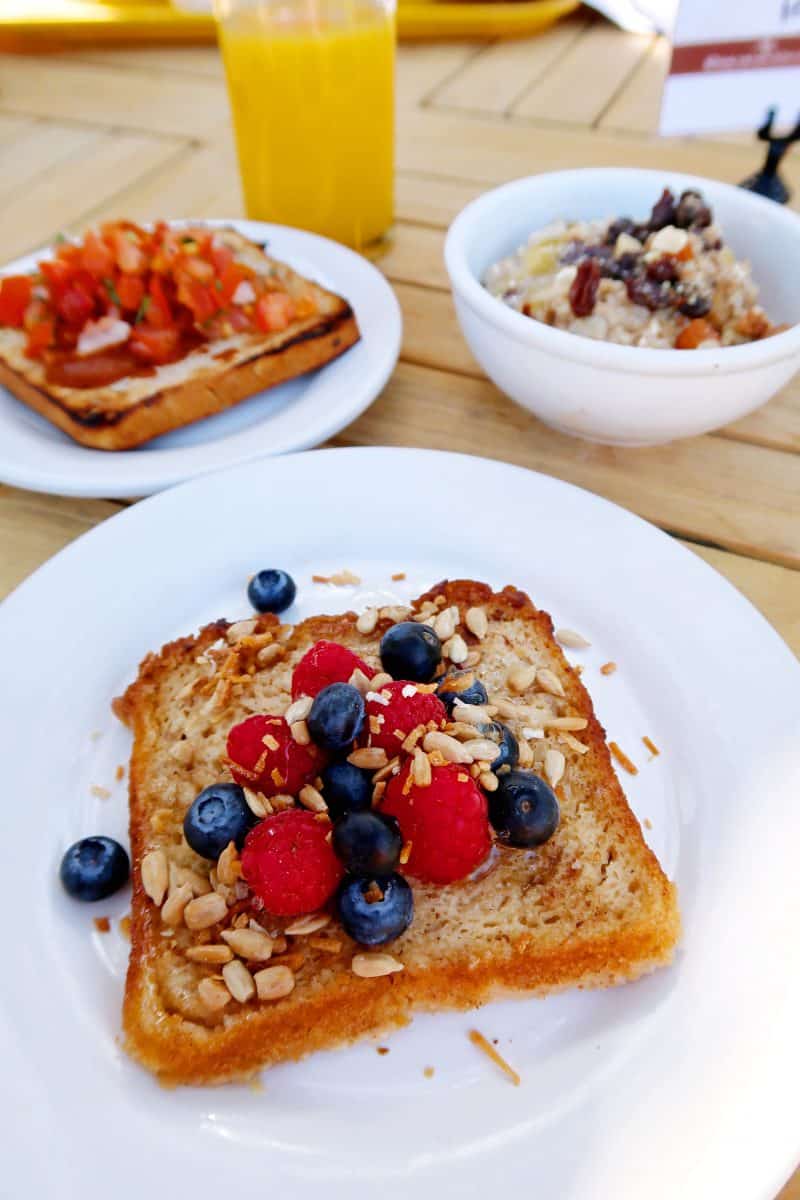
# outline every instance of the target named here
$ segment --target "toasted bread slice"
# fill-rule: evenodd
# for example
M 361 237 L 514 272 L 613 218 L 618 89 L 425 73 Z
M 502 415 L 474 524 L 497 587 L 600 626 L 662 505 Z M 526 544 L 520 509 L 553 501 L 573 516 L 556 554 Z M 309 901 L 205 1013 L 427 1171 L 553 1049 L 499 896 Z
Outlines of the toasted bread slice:
M 347 301 L 300 275 L 233 230 L 219 231 L 240 259 L 260 274 L 277 275 L 290 295 L 312 294 L 319 310 L 312 316 L 293 322 L 284 332 L 268 334 L 243 333 L 203 344 L 178 361 L 155 368 L 152 373 L 127 377 L 105 387 L 71 388 L 49 383 L 42 363 L 25 355 L 25 331 L 0 327 L 0 384 L 83 445 L 106 450 L 131 449 L 167 432 L 222 411 L 259 392 L 327 364 L 359 340 L 357 321 Z
M 197 989 L 202 979 L 221 970 L 185 958 L 199 936 L 180 926 L 166 936 L 159 910 L 144 891 L 140 869 L 145 852 L 162 848 L 171 861 L 173 887 L 187 866 L 208 879 L 210 865 L 190 852 L 180 832 L 184 813 L 199 790 L 224 776 L 225 737 L 230 726 L 253 712 L 283 713 L 289 703 L 292 667 L 313 642 L 323 637 L 345 643 L 379 670 L 379 638 L 398 613 L 386 614 L 369 637 L 358 633 L 354 614 L 309 619 L 290 631 L 269 614 L 231 627 L 221 621 L 146 658 L 135 681 L 114 708 L 135 734 L 130 777 L 131 846 L 133 865 L 132 947 L 124 1001 L 124 1030 L 129 1053 L 169 1083 L 213 1083 L 247 1076 L 259 1068 L 407 1023 L 414 1009 L 468 1008 L 503 994 L 619 984 L 669 962 L 680 931 L 676 894 L 645 841 L 614 773 L 604 736 L 585 688 L 555 642 L 550 618 L 513 587 L 496 594 L 481 583 L 460 581 L 440 584 L 415 604 L 457 605 L 461 619 L 470 606 L 485 609 L 489 629 L 480 642 L 461 626 L 468 643 L 481 654 L 478 671 L 492 699 L 508 699 L 507 674 L 519 662 L 549 668 L 561 683 L 563 699 L 535 686 L 512 701 L 548 715 L 580 714 L 589 721 L 579 740 L 589 749 L 582 754 L 553 736 L 530 742 L 539 770 L 547 749 L 559 748 L 567 764 L 557 791 L 563 817 L 554 838 L 533 852 L 495 847 L 490 863 L 470 880 L 441 888 L 412 881 L 416 912 L 409 930 L 387 948 L 404 970 L 378 978 L 359 978 L 350 967 L 358 948 L 333 921 L 326 931 L 327 947 L 317 937 L 289 936 L 287 949 L 270 960 L 291 965 L 297 983 L 290 995 L 274 1001 L 231 1002 L 211 1013 Z M 520 736 L 532 713 L 504 717 Z M 287 923 L 261 914 L 257 919 L 276 935 Z M 248 907 L 228 892 L 229 916 Z

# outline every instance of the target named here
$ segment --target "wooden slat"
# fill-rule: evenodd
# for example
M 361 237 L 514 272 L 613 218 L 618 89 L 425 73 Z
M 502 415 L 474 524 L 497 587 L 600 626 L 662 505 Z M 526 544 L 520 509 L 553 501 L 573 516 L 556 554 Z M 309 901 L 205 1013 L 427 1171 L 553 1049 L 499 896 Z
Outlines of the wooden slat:
M 402 308 L 404 325 L 402 357 L 409 362 L 483 379 L 483 373 L 468 349 L 461 333 L 449 293 L 421 288 L 414 285 L 395 283 L 395 290 Z
M 195 75 L 205 78 L 220 79 L 224 76 L 221 57 L 216 46 L 177 46 L 125 47 L 121 46 L 92 50 L 83 48 L 70 54 L 70 61 L 86 63 L 147 72 L 160 77 L 166 74 Z
M 407 222 L 418 222 L 445 228 L 465 205 L 485 191 L 485 184 L 444 178 L 429 174 L 399 171 L 395 178 L 396 217 Z
M 648 51 L 641 59 L 624 87 L 608 106 L 599 123 L 601 128 L 622 130 L 633 133 L 650 134 L 657 131 L 659 118 L 662 87 L 669 63 L 671 51 L 669 41 L 663 37 L 654 40 Z
M 687 139 L 667 139 L 637 138 L 604 130 L 572 129 L 567 137 L 563 128 L 537 123 L 534 128 L 528 121 L 478 117 L 436 108 L 406 113 L 398 131 L 398 166 L 402 171 L 471 182 L 498 183 L 535 172 L 585 166 L 629 165 L 705 175 L 736 183 L 755 166 L 752 146 Z M 800 159 L 788 157 L 783 175 L 797 195 L 800 184 Z
M 142 178 L 180 153 L 180 144 L 163 139 L 153 139 L 132 134 L 91 131 L 91 141 L 82 148 L 79 155 L 67 157 L 47 172 L 46 185 L 16 190 L 4 202 L 4 219 L 0 227 L 0 261 L 12 258 L 51 240 L 56 233 L 83 224 L 92 210 L 109 201 L 133 181 Z
M 0 485 L 0 599 L 42 563 L 75 538 L 118 510 L 121 506 L 107 501 L 70 499 L 41 495 Z
M 796 655 L 800 658 L 800 572 L 685 541 L 685 545 L 717 570 L 746 596 L 780 634 Z M 800 1187 L 791 1196 L 791 1200 L 800 1200 Z M 790 1200 L 790 1193 L 786 1193 L 780 1200 Z
M 376 264 L 393 281 L 408 282 L 443 290 L 449 289 L 449 284 L 443 261 L 443 250 L 444 236 L 442 231 L 424 226 L 408 225 L 398 221 L 394 229 L 388 250 L 376 260 Z
M 50 173 L 65 161 L 86 153 L 90 153 L 101 137 L 95 129 L 74 125 L 65 125 L 53 122 L 27 121 L 22 132 L 8 142 L 0 142 L 0 200 L 5 201 L 16 194 L 28 194 L 36 184 L 49 185 Z
M 784 390 L 762 408 L 721 431 L 724 436 L 767 446 L 800 453 L 800 377 L 796 377 Z M 797 504 L 800 510 L 800 497 Z
M 549 71 L 556 69 L 562 56 L 588 26 L 587 18 L 578 15 L 560 22 L 537 37 L 511 42 L 500 42 L 487 46 L 433 92 L 431 101 L 434 105 L 485 113 L 505 113 L 523 93 L 525 93 Z
M 536 468 L 596 491 L 680 535 L 762 559 L 800 569 L 800 522 L 797 518 L 797 498 L 800 493 L 800 457 L 709 436 L 653 448 L 635 450 L 581 443 L 546 428 L 488 383 L 402 362 L 379 401 L 347 430 L 346 439 L 359 444 L 406 444 L 464 451 Z
M 116 69 L 111 66 L 86 64 L 67 57 L 44 57 L 1 55 L 0 60 L 0 109 L 6 112 L 51 118 L 55 120 L 75 120 L 107 128 L 111 126 L 169 136 L 211 137 L 229 124 L 226 92 L 220 81 L 164 73 L 155 84 L 150 73 Z
M 232 138 L 224 138 L 215 143 L 198 147 L 187 147 L 180 156 L 165 163 L 163 167 L 150 173 L 146 179 L 137 180 L 95 211 L 111 217 L 122 213 L 134 220 L 154 219 L 167 213 L 172 217 L 233 217 L 243 215 L 244 210 L 240 191 L 238 167 Z
M 398 109 L 401 113 L 408 109 L 424 104 L 432 92 L 458 71 L 480 51 L 473 42 L 412 43 L 403 47 L 396 60 L 396 92 Z
M 649 48 L 651 39 L 642 35 L 624 34 L 605 21 L 592 24 L 567 50 L 559 60 L 557 70 L 549 72 L 514 104 L 513 111 L 516 115 L 579 125 L 591 125 L 600 117 Z

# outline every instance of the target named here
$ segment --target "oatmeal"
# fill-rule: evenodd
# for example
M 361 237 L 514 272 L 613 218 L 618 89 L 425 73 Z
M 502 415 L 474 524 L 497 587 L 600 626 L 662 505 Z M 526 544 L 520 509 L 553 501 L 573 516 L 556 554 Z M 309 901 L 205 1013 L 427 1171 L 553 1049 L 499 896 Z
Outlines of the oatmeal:
M 640 223 L 626 217 L 584 221 L 559 220 L 532 234 L 526 244 L 488 269 L 483 282 L 489 293 L 523 314 L 551 326 L 586 337 L 639 347 L 691 349 L 735 345 L 758 340 L 778 331 L 758 304 L 758 292 L 747 262 L 739 261 L 724 243 L 709 206 L 697 191 L 685 191 L 678 199 L 666 188 L 646 221 Z

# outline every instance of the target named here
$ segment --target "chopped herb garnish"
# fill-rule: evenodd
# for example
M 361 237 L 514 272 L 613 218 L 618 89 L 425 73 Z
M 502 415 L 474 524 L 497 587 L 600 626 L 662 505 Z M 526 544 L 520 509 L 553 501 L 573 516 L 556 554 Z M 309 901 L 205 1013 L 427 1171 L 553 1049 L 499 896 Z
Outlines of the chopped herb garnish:
M 195 244 L 195 239 L 190 236 L 183 236 L 181 239 L 182 244 L 186 245 L 189 244 Z
M 214 286 L 217 291 L 222 291 L 222 285 L 221 280 L 215 278 L 214 282 Z
M 67 240 L 66 234 L 60 232 L 55 235 L 54 242 L 55 245 L 59 245 L 64 244 Z
M 151 304 L 151 298 L 149 295 L 145 295 L 142 299 L 138 307 L 134 320 L 134 324 L 137 325 L 143 320 Z
M 121 306 L 122 303 L 113 281 L 112 279 L 104 279 L 103 283 L 112 301 L 117 305 Z

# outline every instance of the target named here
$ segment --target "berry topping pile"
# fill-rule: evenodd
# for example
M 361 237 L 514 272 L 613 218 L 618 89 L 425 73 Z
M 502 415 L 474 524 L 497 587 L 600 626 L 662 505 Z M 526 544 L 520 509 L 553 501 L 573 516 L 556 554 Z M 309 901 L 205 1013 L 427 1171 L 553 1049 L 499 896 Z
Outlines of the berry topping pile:
M 246 908 L 315 928 L 336 916 L 345 933 L 365 947 L 383 946 L 401 936 L 414 919 L 414 885 L 445 886 L 468 880 L 487 859 L 495 841 L 508 849 L 538 847 L 556 832 L 560 805 L 550 785 L 530 768 L 535 759 L 529 743 L 496 717 L 508 714 L 501 698 L 494 704 L 474 667 L 463 661 L 471 656 L 464 637 L 454 635 L 461 616 L 456 607 L 442 614 L 436 628 L 422 620 L 401 620 L 384 630 L 380 645 L 380 673 L 346 646 L 318 640 L 295 665 L 291 682 L 292 701 L 285 715 L 255 714 L 229 729 L 226 760 L 233 780 L 206 787 L 189 807 L 184 823 L 185 842 L 201 857 L 216 862 L 216 884 L 226 885 Z M 275 611 L 294 595 L 279 572 L 265 570 L 252 578 L 249 597 L 255 608 Z M 474 646 L 486 632 L 486 614 L 473 611 L 464 631 Z M 205 901 L 213 921 L 217 902 Z M 156 877 L 148 894 L 159 891 Z

